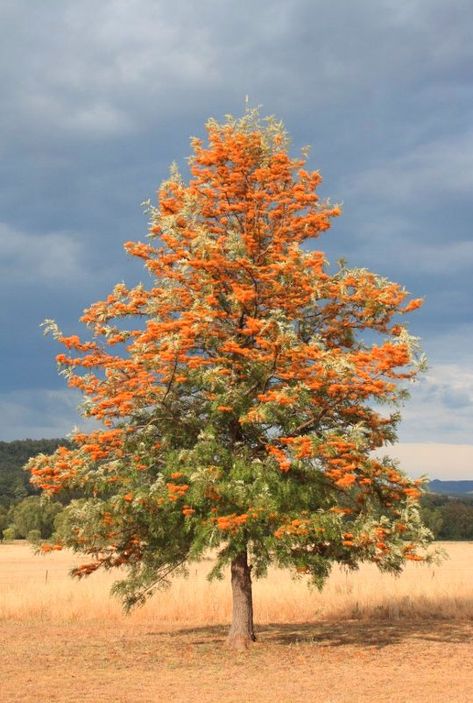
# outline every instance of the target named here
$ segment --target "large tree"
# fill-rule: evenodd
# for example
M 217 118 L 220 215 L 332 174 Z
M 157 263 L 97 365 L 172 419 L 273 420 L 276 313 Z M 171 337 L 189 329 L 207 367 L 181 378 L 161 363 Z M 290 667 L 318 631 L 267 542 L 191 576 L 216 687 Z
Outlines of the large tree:
M 79 488 L 85 497 L 71 502 L 61 520 L 58 543 L 91 556 L 90 563 L 75 570 L 80 577 L 100 568 L 126 567 L 128 575 L 115 585 L 127 607 L 139 602 L 187 565 L 210 551 L 216 556 L 212 576 L 230 564 L 234 607 L 229 642 L 241 646 L 254 639 L 251 576 L 262 577 L 271 563 L 305 574 L 321 587 L 334 561 L 353 569 L 362 561 L 373 561 L 382 569 L 398 572 L 406 560 L 423 560 L 430 536 L 418 517 L 419 482 L 411 480 L 390 460 L 377 458 L 373 451 L 394 440 L 404 382 L 413 378 L 420 367 L 416 346 L 398 317 L 420 306 L 421 300 L 406 301 L 407 293 L 401 286 L 364 269 L 330 268 L 322 251 L 303 245 L 327 230 L 340 209 L 320 200 L 315 190 L 322 179 L 317 171 L 305 170 L 306 156 L 291 158 L 283 125 L 249 110 L 242 118 L 207 122 L 208 144 L 193 138 L 189 182 L 185 182 L 175 167 L 159 190 L 157 207 L 150 206 L 149 242 L 126 242 L 127 253 L 143 259 L 152 281 L 149 287 L 118 284 L 107 298 L 90 306 L 80 320 L 91 330 L 88 339 L 64 335 L 50 320 L 46 326 L 67 349 L 56 357 L 71 386 L 84 392 L 83 414 L 100 422 L 100 430 L 73 434 L 73 446 L 29 461 L 33 483 L 48 494 Z

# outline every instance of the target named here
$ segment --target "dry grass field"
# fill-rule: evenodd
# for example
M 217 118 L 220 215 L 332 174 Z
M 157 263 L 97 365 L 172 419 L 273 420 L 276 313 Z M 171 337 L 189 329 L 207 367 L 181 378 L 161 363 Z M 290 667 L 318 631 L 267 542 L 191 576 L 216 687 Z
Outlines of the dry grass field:
M 288 703 L 302 699 L 307 703 L 382 702 L 397 703 L 473 701 L 473 543 L 451 543 L 443 545 L 450 558 L 437 567 L 410 564 L 400 579 L 381 574 L 371 565 L 349 574 L 335 569 L 322 594 L 308 589 L 303 581 L 293 581 L 287 573 L 273 571 L 267 579 L 254 584 L 255 611 L 259 640 L 248 652 L 234 653 L 223 647 L 231 606 L 228 580 L 209 584 L 205 577 L 210 561 L 192 567 L 188 579 L 177 579 L 170 590 L 157 594 L 145 607 L 129 616 L 122 615 L 119 603 L 107 595 L 114 574 L 96 574 L 80 582 L 71 580 L 67 572 L 78 560 L 64 551 L 36 557 L 26 544 L 0 544 L 0 700 L 7 702 L 72 703 L 151 703 L 177 701 Z

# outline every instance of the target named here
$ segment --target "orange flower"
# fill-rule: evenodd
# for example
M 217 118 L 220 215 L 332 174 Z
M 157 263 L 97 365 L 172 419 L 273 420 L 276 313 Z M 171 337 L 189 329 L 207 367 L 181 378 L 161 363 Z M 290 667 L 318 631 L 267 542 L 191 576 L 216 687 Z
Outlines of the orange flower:
M 414 310 L 417 309 L 422 306 L 424 302 L 422 298 L 418 298 L 410 301 L 402 310 L 402 312 L 406 313 Z
M 348 487 L 352 485 L 356 480 L 356 476 L 353 474 L 349 473 L 344 476 L 336 481 L 335 482 L 337 486 L 342 487 Z
M 279 465 L 280 470 L 284 472 L 289 471 L 291 464 L 287 458 L 285 452 L 281 449 L 272 445 L 267 445 L 266 448 L 268 453 L 274 456 Z
M 421 495 L 421 491 L 415 488 L 406 488 L 402 490 L 404 494 L 410 497 L 416 498 L 420 496 Z
M 59 551 L 63 549 L 62 545 L 58 544 L 50 544 L 46 543 L 41 545 L 40 550 L 41 552 L 46 553 L 53 551 Z

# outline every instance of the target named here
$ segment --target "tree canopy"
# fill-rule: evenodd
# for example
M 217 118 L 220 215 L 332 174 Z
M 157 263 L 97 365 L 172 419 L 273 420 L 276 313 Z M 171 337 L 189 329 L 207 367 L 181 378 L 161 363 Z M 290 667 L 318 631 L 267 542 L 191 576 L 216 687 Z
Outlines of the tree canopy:
M 318 199 L 319 172 L 306 170 L 306 155 L 290 157 L 288 137 L 281 123 L 250 110 L 241 118 L 207 122 L 208 142 L 193 138 L 188 184 L 174 166 L 159 190 L 157 207 L 149 205 L 150 227 L 147 242 L 126 242 L 126 252 L 143 260 L 152 283 L 131 288 L 120 282 L 109 296 L 86 309 L 81 319 L 90 332 L 89 337 L 64 336 L 54 322 L 47 320 L 47 328 L 66 349 L 56 358 L 70 385 L 84 393 L 83 414 L 101 422 L 100 429 L 72 434 L 73 445 L 29 461 L 33 484 L 49 494 L 80 488 L 84 497 L 70 503 L 62 517 L 59 543 L 90 555 L 91 562 L 74 570 L 79 577 L 102 567 L 127 566 L 127 576 L 115 585 L 128 607 L 141 601 L 174 572 L 213 549 L 216 556 L 212 575 L 220 575 L 224 566 L 231 563 L 235 598 L 244 593 L 248 630 L 234 624 L 234 635 L 252 637 L 250 558 L 254 576 L 264 576 L 270 562 L 303 573 L 320 587 L 335 561 L 353 568 L 361 561 L 374 561 L 380 568 L 399 572 L 406 560 L 423 560 L 430 535 L 418 516 L 419 481 L 410 480 L 393 461 L 372 454 L 394 439 L 406 383 L 418 373 L 422 358 L 401 317 L 422 304 L 398 284 L 361 268 L 330 267 L 323 252 L 311 245 L 340 213 L 340 207 Z

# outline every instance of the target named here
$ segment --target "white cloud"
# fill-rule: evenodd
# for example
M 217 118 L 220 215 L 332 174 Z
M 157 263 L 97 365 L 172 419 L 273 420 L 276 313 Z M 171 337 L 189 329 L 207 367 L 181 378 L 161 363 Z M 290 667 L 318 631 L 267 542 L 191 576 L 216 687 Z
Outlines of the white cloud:
M 383 448 L 378 454 L 387 454 L 400 460 L 401 467 L 415 478 L 425 473 L 431 478 L 458 480 L 473 479 L 473 364 L 470 351 L 473 338 L 471 327 L 465 326 L 453 331 L 432 338 L 430 344 L 431 359 L 429 370 L 410 388 L 411 397 L 401 411 L 402 417 L 399 434 L 399 441 L 395 446 Z
M 34 280 L 38 281 L 67 281 L 76 280 L 84 276 L 85 270 L 81 243 L 71 234 L 63 232 L 40 234 L 30 234 L 16 230 L 4 223 L 0 223 L 0 274 L 3 280 L 13 278 L 17 284 Z
M 431 369 L 409 388 L 411 397 L 402 410 L 402 422 L 400 426 L 399 436 L 403 442 L 422 442 L 434 437 L 439 442 L 465 444 L 473 440 L 473 364 L 464 359 L 462 363 L 432 364 Z
M 473 479 L 473 444 L 452 444 L 431 442 L 427 443 L 401 443 L 388 448 L 383 452 L 377 454 L 385 454 L 399 460 L 401 468 L 412 477 L 416 478 L 422 475 L 428 475 L 430 479 L 456 480 Z

